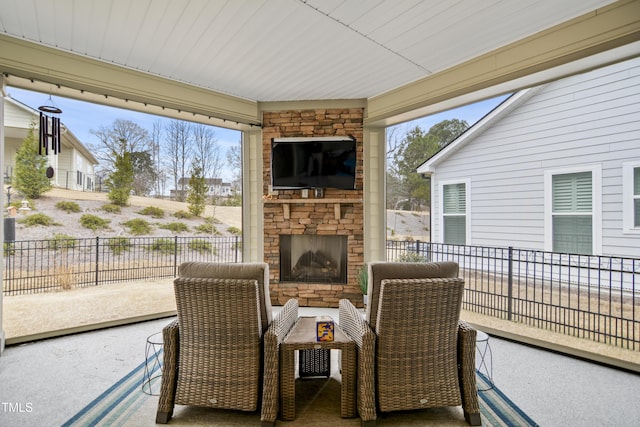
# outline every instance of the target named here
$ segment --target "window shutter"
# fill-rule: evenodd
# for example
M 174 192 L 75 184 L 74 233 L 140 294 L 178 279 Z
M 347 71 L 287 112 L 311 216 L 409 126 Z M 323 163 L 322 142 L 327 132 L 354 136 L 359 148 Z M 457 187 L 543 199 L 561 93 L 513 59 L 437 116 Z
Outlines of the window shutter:
M 443 185 L 443 216 L 444 238 L 444 243 L 462 245 L 466 244 L 466 187 L 464 183 L 459 183 L 455 184 Z
M 558 175 L 553 176 L 553 213 L 568 212 L 592 212 L 592 181 L 591 172 L 584 172 L 582 173 L 577 173 Z
M 586 254 L 591 254 L 593 249 L 592 206 L 592 172 L 580 172 L 567 174 L 555 175 L 552 180 L 553 250 L 555 252 Z
M 444 203 L 443 210 L 444 214 L 466 214 L 466 194 L 464 182 L 459 184 L 454 184 L 444 185 Z
M 638 168 L 634 168 L 633 175 L 633 203 L 634 209 L 633 213 L 634 217 L 634 227 L 640 227 L 640 167 L 636 167 Z

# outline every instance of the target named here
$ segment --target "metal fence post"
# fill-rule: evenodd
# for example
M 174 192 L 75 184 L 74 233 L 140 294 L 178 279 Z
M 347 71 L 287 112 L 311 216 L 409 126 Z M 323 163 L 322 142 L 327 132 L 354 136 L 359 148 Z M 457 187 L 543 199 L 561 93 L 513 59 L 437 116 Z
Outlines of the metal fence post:
M 178 235 L 174 236 L 174 272 L 173 276 L 176 277 L 177 277 L 177 273 L 178 255 Z
M 512 315 L 513 309 L 512 305 L 513 291 L 513 247 L 509 246 L 508 251 L 508 314 L 507 318 L 510 322 L 512 319 Z
M 239 238 L 236 234 L 235 239 L 235 246 L 234 244 L 235 252 L 235 263 L 238 263 L 238 253 L 239 249 L 238 240 Z
M 97 235 L 96 240 L 96 249 L 95 268 L 95 285 L 98 286 L 99 284 L 99 238 Z

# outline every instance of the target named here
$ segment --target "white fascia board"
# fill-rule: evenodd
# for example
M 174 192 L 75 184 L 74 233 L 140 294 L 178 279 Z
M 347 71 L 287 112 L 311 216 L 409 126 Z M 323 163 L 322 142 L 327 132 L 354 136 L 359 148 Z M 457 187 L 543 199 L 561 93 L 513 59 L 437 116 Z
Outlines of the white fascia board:
M 434 173 L 437 165 L 472 140 L 483 133 L 486 129 L 519 106 L 540 90 L 544 85 L 519 91 L 505 100 L 472 126 L 455 140 L 439 151 L 417 168 L 417 173 L 428 175 Z

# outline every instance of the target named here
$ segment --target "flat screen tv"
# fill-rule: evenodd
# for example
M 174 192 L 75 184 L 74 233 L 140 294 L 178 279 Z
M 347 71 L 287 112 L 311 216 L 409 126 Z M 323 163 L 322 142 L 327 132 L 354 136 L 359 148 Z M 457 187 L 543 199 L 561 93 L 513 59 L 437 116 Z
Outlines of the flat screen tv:
M 273 189 L 332 188 L 339 189 L 355 189 L 356 151 L 356 143 L 354 138 L 316 137 L 312 138 L 272 138 L 271 155 L 271 182 Z

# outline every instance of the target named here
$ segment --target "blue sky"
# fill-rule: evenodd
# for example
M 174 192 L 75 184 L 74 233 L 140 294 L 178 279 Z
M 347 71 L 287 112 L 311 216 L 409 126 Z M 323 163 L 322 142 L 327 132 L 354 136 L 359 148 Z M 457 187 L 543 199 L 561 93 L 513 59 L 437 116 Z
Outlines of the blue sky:
M 131 121 L 150 131 L 154 122 L 159 120 L 165 123 L 172 120 L 164 117 L 90 103 L 57 96 L 52 96 L 53 103 L 62 110 L 61 120 L 82 143 L 86 145 L 98 144 L 101 142 L 90 132 L 104 127 L 109 128 L 115 119 L 123 119 Z M 465 120 L 470 126 L 479 120 L 508 96 L 505 95 L 443 112 L 398 125 L 400 138 L 407 130 L 419 125 L 424 131 L 428 131 L 431 126 L 444 120 L 458 119 Z M 29 91 L 12 87 L 7 87 L 7 93 L 13 98 L 35 109 L 39 106 L 50 104 L 49 95 L 43 93 Z M 241 136 L 240 132 L 223 128 L 214 127 L 216 138 L 221 148 L 223 159 L 226 159 L 226 151 L 229 147 L 240 144 Z M 234 176 L 230 170 L 222 179 L 229 180 Z
M 434 125 L 444 120 L 460 119 L 466 121 L 470 127 L 481 119 L 510 95 L 503 95 L 495 98 L 488 99 L 464 106 L 438 113 L 408 122 L 395 126 L 399 129 L 400 135 L 404 135 L 408 130 L 418 126 L 426 132 Z
M 115 120 L 120 119 L 129 120 L 150 131 L 154 122 L 158 120 L 167 123 L 174 119 L 122 109 L 56 96 L 52 96 L 53 103 L 63 111 L 60 117 L 62 122 L 85 146 L 94 145 L 99 145 L 100 141 L 91 133 L 92 129 L 96 131 L 103 127 L 109 128 Z M 48 94 L 29 91 L 12 87 L 7 87 L 6 91 L 13 98 L 32 108 L 36 109 L 42 105 L 47 105 L 51 103 Z M 213 126 L 215 132 L 215 137 L 221 147 L 223 163 L 226 163 L 226 152 L 229 147 L 240 144 L 241 132 Z M 233 175 L 230 170 L 222 179 L 229 181 Z

